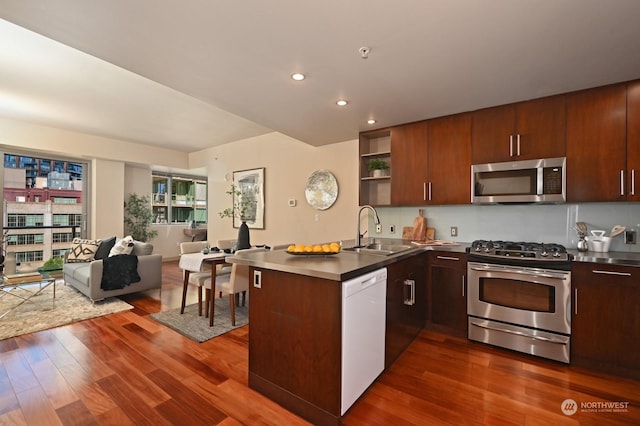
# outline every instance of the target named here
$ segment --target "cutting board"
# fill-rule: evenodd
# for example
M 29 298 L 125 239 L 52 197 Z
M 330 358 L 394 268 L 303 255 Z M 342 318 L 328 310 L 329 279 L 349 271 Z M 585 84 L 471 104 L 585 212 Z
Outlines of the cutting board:
M 413 227 L 403 227 L 402 238 L 404 240 L 412 240 L 413 234 Z M 435 228 L 427 227 L 426 230 L 425 240 L 430 241 L 435 239 Z
M 426 238 L 427 224 L 427 220 L 424 216 L 424 210 L 419 208 L 418 212 L 419 216 L 414 219 L 412 235 L 411 241 L 424 241 Z

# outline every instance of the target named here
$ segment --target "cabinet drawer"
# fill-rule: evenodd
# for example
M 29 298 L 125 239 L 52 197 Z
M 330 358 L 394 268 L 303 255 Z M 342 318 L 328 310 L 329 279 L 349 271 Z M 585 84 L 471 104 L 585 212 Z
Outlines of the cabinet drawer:
M 434 251 L 430 253 L 429 261 L 431 265 L 447 267 L 459 269 L 466 269 L 467 256 L 466 253 L 462 253 L 445 251 Z

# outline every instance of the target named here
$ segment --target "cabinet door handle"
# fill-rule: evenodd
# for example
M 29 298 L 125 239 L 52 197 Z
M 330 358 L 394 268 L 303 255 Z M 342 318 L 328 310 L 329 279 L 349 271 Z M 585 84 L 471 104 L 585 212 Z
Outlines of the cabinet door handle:
M 577 315 L 578 313 L 578 291 L 577 287 L 574 291 L 574 314 Z
M 513 157 L 513 135 L 510 135 L 509 140 L 509 156 L 512 157 Z
M 462 279 L 462 297 L 465 297 L 465 277 L 463 274 Z
M 516 143 L 516 156 L 520 157 L 520 134 L 517 134 Z
M 620 188 L 621 190 L 620 195 L 623 196 L 625 195 L 624 182 L 624 170 L 621 170 L 620 173 Z
M 414 305 L 415 303 L 415 280 L 406 279 L 405 281 L 404 279 L 404 304 L 410 306 Z
M 622 276 L 631 277 L 632 275 L 631 273 L 619 272 L 612 271 L 596 270 L 591 271 L 596 274 L 614 275 L 618 276 Z
M 427 188 L 426 190 L 427 183 L 425 182 L 423 182 L 423 200 L 427 201 Z
M 431 201 L 432 199 L 432 182 L 429 182 L 428 185 L 428 200 Z
M 635 169 L 632 169 L 631 172 L 631 190 L 630 195 L 635 195 Z
M 455 257 L 445 256 L 437 255 L 436 258 L 442 260 L 446 260 L 459 261 L 460 259 Z

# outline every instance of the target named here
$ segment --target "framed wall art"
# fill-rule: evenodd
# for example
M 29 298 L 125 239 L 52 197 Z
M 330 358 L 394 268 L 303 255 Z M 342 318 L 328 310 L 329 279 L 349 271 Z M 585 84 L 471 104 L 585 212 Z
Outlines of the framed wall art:
M 234 216 L 233 224 L 234 228 L 239 228 L 242 222 L 246 222 L 247 226 L 252 229 L 264 229 L 264 211 L 265 207 L 264 190 L 264 174 L 265 168 L 258 168 L 233 172 L 233 185 L 236 190 L 233 196 L 233 204 L 238 207 L 239 213 Z

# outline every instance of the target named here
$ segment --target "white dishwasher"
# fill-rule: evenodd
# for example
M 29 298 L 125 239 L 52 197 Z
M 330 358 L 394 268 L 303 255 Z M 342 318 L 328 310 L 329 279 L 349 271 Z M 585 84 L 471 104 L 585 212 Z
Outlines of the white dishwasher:
M 342 416 L 378 376 L 384 370 L 385 348 L 386 297 L 387 269 L 383 268 L 342 283 L 342 325 L 341 414 Z

